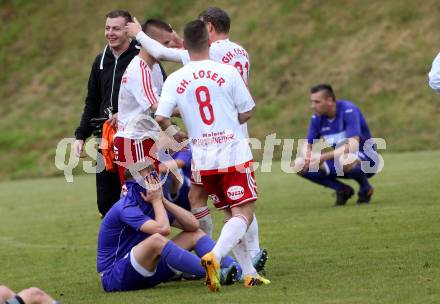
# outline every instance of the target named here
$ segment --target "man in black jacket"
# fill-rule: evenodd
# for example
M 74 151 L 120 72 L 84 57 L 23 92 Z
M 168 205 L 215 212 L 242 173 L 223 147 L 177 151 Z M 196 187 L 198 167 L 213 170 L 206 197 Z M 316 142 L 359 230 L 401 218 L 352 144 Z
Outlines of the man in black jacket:
M 119 10 L 113 10 L 106 15 L 105 34 L 108 43 L 103 52 L 96 57 L 93 63 L 88 83 L 88 91 L 80 124 L 75 133 L 76 140 L 73 146 L 74 153 L 79 157 L 85 157 L 84 152 L 84 141 L 96 131 L 99 134 L 101 128 L 100 124 L 96 129 L 91 123 L 91 119 L 102 118 L 107 118 L 112 125 L 116 127 L 117 123 L 118 101 L 119 90 L 122 76 L 126 68 L 133 58 L 139 51 L 135 46 L 135 41 L 130 41 L 124 30 L 125 24 L 133 19 L 127 11 Z M 119 200 L 121 188 L 119 177 L 117 172 L 110 172 L 105 170 L 96 174 L 96 184 L 98 209 L 103 217 L 114 203 Z M 98 153 L 97 162 L 103 163 L 102 153 Z

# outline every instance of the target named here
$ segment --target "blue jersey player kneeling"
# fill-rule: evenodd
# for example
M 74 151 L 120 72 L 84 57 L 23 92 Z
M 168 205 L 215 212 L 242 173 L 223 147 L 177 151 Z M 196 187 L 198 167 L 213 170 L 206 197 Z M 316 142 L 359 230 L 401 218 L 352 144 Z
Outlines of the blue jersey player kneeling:
M 191 213 L 163 198 L 161 185 L 153 165 L 145 163 L 138 163 L 130 170 L 137 173 L 134 179 L 129 170 L 125 170 L 127 195 L 123 197 L 111 208 L 102 221 L 98 239 L 97 269 L 100 274 L 103 288 L 106 292 L 117 291 L 123 291 L 150 288 L 167 281 L 178 271 L 200 277 L 205 277 L 205 271 L 200 262 L 200 257 L 211 251 L 216 243 L 199 228 L 198 222 Z M 239 266 L 231 257 L 227 255 L 222 261 L 221 277 L 225 284 L 231 284 L 235 279 Z M 170 225 L 184 230 L 170 240 L 166 237 L 170 234 Z M 194 250 L 197 255 L 192 254 L 189 250 Z
M 338 178 L 353 179 L 359 184 L 357 204 L 369 203 L 374 191 L 368 179 L 378 172 L 381 158 L 377 153 L 375 141 L 371 137 L 370 131 L 366 121 L 360 109 L 350 101 L 342 100 L 336 100 L 334 92 L 331 86 L 327 84 L 320 84 L 311 88 L 310 95 L 311 104 L 314 111 L 310 124 L 307 139 L 307 145 L 302 157 L 296 159 L 293 164 L 296 171 L 301 176 L 311 181 L 332 189 L 336 190 L 336 199 L 335 206 L 345 205 L 348 199 L 353 196 L 354 192 L 353 188 L 341 182 Z M 322 146 L 318 145 L 323 143 L 331 147 L 328 152 L 321 153 Z

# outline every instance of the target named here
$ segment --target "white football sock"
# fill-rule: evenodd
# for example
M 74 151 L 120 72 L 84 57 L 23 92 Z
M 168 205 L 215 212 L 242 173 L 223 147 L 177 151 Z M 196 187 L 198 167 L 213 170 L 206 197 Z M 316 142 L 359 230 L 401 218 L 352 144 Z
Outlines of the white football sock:
M 257 272 L 253 265 L 252 261 L 251 256 L 247 247 L 248 241 L 247 242 L 248 234 L 247 232 L 245 235 L 239 243 L 233 248 L 233 252 L 236 258 L 242 269 L 243 273 L 244 276 L 249 275 L 256 276 Z
M 254 212 L 253 216 L 253 220 L 248 229 L 246 234 L 247 246 L 247 250 L 248 250 L 251 257 L 252 258 L 254 258 L 260 251 L 259 238 L 258 223 Z
M 219 261 L 231 251 L 245 235 L 247 228 L 247 221 L 245 217 L 240 215 L 236 216 L 233 216 L 228 222 L 224 224 L 219 238 L 215 246 L 212 250 L 218 261 Z
M 195 208 L 191 209 L 192 214 L 194 215 L 199 222 L 200 226 L 200 229 L 203 231 L 212 238 L 213 226 L 212 217 L 211 215 L 208 207 L 202 207 L 198 208 Z

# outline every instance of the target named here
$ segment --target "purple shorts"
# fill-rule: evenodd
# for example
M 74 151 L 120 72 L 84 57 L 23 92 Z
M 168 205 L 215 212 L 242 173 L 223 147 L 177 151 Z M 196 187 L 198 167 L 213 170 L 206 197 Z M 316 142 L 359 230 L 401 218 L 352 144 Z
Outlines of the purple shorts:
M 151 276 L 145 277 L 138 272 L 133 266 L 130 260 L 130 253 L 126 257 L 116 262 L 113 266 L 102 273 L 102 277 L 101 279 L 103 288 L 106 292 L 123 291 L 127 291 L 141 289 L 145 289 L 154 287 L 160 283 L 169 280 L 174 274 L 174 273 L 163 259 L 160 260 L 157 266 L 155 273 Z

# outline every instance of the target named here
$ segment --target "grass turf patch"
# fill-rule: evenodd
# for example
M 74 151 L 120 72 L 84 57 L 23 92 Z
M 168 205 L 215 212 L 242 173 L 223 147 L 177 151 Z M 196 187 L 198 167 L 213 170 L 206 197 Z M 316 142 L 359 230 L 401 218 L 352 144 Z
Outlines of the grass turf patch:
M 440 175 L 439 152 L 420 152 L 416 153 L 386 154 L 384 171 L 371 180 L 376 191 L 370 206 L 357 207 L 353 197 L 345 207 L 332 208 L 334 198 L 329 190 L 310 183 L 294 175 L 280 171 L 280 163 L 273 163 L 274 173 L 257 173 L 260 198 L 256 207 L 262 247 L 268 248 L 267 277 L 272 281 L 271 285 L 248 290 L 239 285 L 223 287 L 220 293 L 211 295 L 201 281 L 189 281 L 163 284 L 151 290 L 106 294 L 101 289 L 99 277 L 96 273 L 96 243 L 99 224 L 96 207 L 93 176 L 76 176 L 73 184 L 66 183 L 64 179 L 57 178 L 4 182 L 0 184 L 0 258 L 1 262 L 0 282 L 17 290 L 33 285 L 40 287 L 64 303 L 145 303 L 149 302 L 172 303 L 416 303 L 436 303 L 440 297 L 439 244 L 440 232 L 438 189 Z M 217 235 L 221 226 L 222 214 L 213 210 Z

